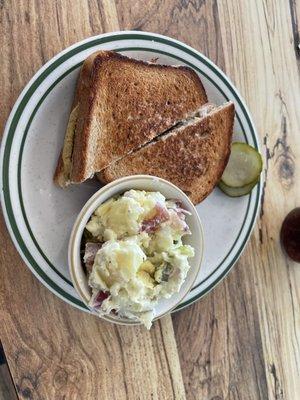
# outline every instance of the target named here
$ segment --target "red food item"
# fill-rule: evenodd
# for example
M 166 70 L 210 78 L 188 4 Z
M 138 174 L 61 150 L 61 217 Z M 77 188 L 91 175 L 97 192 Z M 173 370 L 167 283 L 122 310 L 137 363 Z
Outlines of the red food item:
M 156 204 L 155 209 L 156 213 L 154 217 L 147 219 L 143 221 L 141 227 L 141 231 L 145 231 L 147 233 L 152 233 L 156 231 L 161 223 L 167 221 L 169 218 L 169 213 L 167 209 L 159 204 Z
M 188 227 L 185 221 L 185 217 L 184 214 L 177 212 L 177 209 L 171 209 L 169 210 L 170 218 L 170 222 L 169 220 L 170 225 L 175 231 L 184 232 L 188 229 Z
M 183 221 L 185 219 L 185 215 L 190 215 L 192 214 L 188 211 L 184 209 L 184 207 L 183 203 L 179 200 L 174 200 L 175 207 L 174 210 Z
M 288 214 L 284 220 L 281 228 L 280 237 L 282 245 L 289 257 L 296 262 L 300 263 L 300 207 L 294 209 Z
M 184 232 L 189 233 L 190 233 L 190 230 L 185 220 L 186 215 L 191 215 L 191 213 L 183 208 L 183 205 L 181 201 L 176 201 L 176 205 L 177 207 L 175 210 L 175 211 L 182 222 L 183 225 L 182 226 Z
M 101 291 L 99 291 L 95 297 L 94 300 L 93 304 L 93 308 L 99 308 L 104 300 L 109 297 L 109 293 Z
M 85 246 L 84 262 L 87 270 L 89 273 L 92 272 L 92 269 L 94 262 L 95 257 L 98 251 L 102 246 L 102 243 L 87 242 Z

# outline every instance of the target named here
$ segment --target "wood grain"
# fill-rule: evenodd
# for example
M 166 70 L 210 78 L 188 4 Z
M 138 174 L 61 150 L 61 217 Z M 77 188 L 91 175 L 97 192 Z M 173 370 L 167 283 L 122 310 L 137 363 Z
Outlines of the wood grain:
M 64 303 L 42 286 L 24 265 L 13 246 L 1 218 L 0 242 L 1 246 L 0 262 L 2 267 L 2 277 L 0 283 L 1 320 L 0 335 L 17 390 L 19 397 L 23 399 L 86 399 L 176 399 L 185 399 L 185 394 L 171 319 L 167 317 L 154 325 L 154 329 L 149 332 L 142 328 L 117 327 L 85 314 Z M 1 19 L 0 30 L 1 37 L 6 37 L 2 48 L 3 62 L 0 78 L 0 84 L 4 94 L 1 101 L 0 125 L 2 130 L 10 109 L 23 86 L 38 68 L 56 53 L 71 44 L 88 36 L 108 30 L 119 29 L 114 3 L 108 0 L 101 2 L 62 1 L 52 2 L 0 2 Z
M 289 210 L 300 203 L 299 172 L 300 141 L 299 130 L 299 73 L 297 66 L 299 31 L 299 2 L 256 1 L 250 2 L 228 0 L 224 1 L 186 1 L 150 2 L 147 10 L 140 7 L 136 1 L 117 2 L 119 18 L 124 27 L 129 28 L 132 20 L 135 28 L 160 32 L 181 39 L 197 48 L 223 68 L 242 93 L 249 106 L 260 134 L 265 160 L 265 176 L 266 180 L 261 217 L 246 251 L 227 279 L 196 305 L 175 315 L 173 319 L 187 396 L 190 399 L 298 399 L 300 394 L 300 375 L 299 330 L 300 324 L 299 267 L 284 257 L 279 242 L 279 232 L 282 220 Z
M 117 327 L 68 306 L 52 294 L 37 281 L 13 252 L 8 251 L 1 255 L 1 264 L 9 266 L 5 272 L 1 285 L 1 291 L 9 301 L 5 301 L 1 308 L 1 322 L 0 333 L 4 348 L 19 396 L 23 399 L 128 399 L 184 399 L 185 397 L 174 334 L 170 316 L 154 324 L 153 330 L 149 332 L 142 328 Z M 6 232 L 1 232 L 0 239 L 8 250 L 11 242 Z
M 137 329 L 114 327 L 81 313 L 60 301 L 39 284 L 23 264 L 13 247 L 2 221 L 0 233 L 2 277 L 0 281 L 1 337 L 20 398 L 27 399 L 152 399 L 185 399 L 216 400 L 257 399 L 298 400 L 300 389 L 300 268 L 285 257 L 281 249 L 278 236 L 281 223 L 286 213 L 300 202 L 300 134 L 300 71 L 298 47 L 300 14 L 299 1 L 253 0 L 190 0 L 149 0 L 146 5 L 138 0 L 45 1 L 18 2 L 13 0 L 0 2 L 0 35 L 6 38 L 2 46 L 0 129 L 4 126 L 8 114 L 22 87 L 41 65 L 66 46 L 93 34 L 119 29 L 137 29 L 162 33 L 182 40 L 203 52 L 226 72 L 241 92 L 250 108 L 263 145 L 265 185 L 260 219 L 245 253 L 228 277 L 212 292 L 196 304 L 173 317 L 174 334 L 171 319 L 167 318 L 156 324 L 150 333 Z
M 219 65 L 223 65 L 224 61 L 222 48 L 220 38 L 218 12 L 216 0 L 211 0 L 207 1 L 201 0 L 186 1 L 170 0 L 166 1 L 154 0 L 147 1 L 147 7 L 141 7 L 141 2 L 134 0 L 116 0 L 116 6 L 121 29 L 130 29 L 161 33 L 182 41 L 200 50 Z
M 300 2 L 295 0 L 289 0 L 290 11 L 291 15 L 292 30 L 293 36 L 293 40 L 295 55 L 297 59 L 299 71 L 300 71 Z
M 0 400 L 17 400 L 17 395 L 15 390 L 14 387 L 11 376 L 10 377 L 9 371 L 7 365 L 1 365 L 0 368 Z
M 8 368 L 5 356 L 1 342 L 0 343 L 0 400 L 17 400 L 17 396 L 13 381 L 10 373 Z
M 299 162 L 300 150 L 299 128 L 300 124 L 300 83 L 296 57 L 290 7 L 288 2 L 279 2 L 255 1 L 255 7 L 246 6 L 242 1 L 235 5 L 222 3 L 222 12 L 224 16 L 224 23 L 221 27 L 227 46 L 225 62 L 227 69 L 246 98 L 250 107 L 265 146 L 265 176 L 266 180 L 258 234 L 252 242 L 251 248 L 256 257 L 256 261 L 253 265 L 255 280 L 258 284 L 254 286 L 257 299 L 267 377 L 269 396 L 276 399 L 298 399 L 300 391 L 300 288 L 300 268 L 284 256 L 279 241 L 279 232 L 284 216 L 300 202 L 300 166 Z M 240 36 L 247 45 L 241 47 L 239 43 L 228 38 L 228 33 L 233 26 L 238 13 L 241 19 L 241 26 L 245 27 Z M 241 70 L 230 55 L 235 54 L 239 47 L 240 60 L 248 67 L 247 74 L 242 74 Z M 260 29 L 250 29 L 255 22 Z M 232 50 L 228 46 L 229 42 Z

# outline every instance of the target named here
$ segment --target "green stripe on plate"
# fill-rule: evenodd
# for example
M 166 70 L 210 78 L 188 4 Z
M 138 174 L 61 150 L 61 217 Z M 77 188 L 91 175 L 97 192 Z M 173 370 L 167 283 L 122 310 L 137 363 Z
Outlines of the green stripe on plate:
M 57 85 L 63 79 L 75 70 L 81 66 L 83 62 L 80 62 L 72 67 L 63 74 L 49 87 L 41 98 L 33 111 L 29 119 L 25 129 L 20 148 L 20 151 L 18 163 L 18 187 L 21 209 L 27 229 L 36 247 L 51 269 L 55 272 L 67 283 L 72 286 L 72 282 L 63 275 L 58 270 L 45 254 L 40 247 L 37 240 L 34 235 L 30 226 L 26 213 L 23 200 L 23 196 L 21 186 L 21 171 L 23 152 L 25 143 L 32 122 L 38 110 L 47 96 Z M 196 289 L 201 284 L 202 284 L 214 274 L 225 261 L 227 259 L 239 238 L 240 234 L 241 233 L 245 222 L 247 218 L 250 204 L 250 198 L 249 196 L 245 217 L 241 225 L 241 228 L 237 236 L 237 237 L 228 253 L 211 274 L 198 284 L 192 290 Z M 228 98 L 218 85 L 206 74 L 202 70 L 191 63 L 187 64 L 201 74 L 205 75 L 211 82 L 222 94 L 227 101 Z M 117 50 L 119 52 L 139 50 L 140 51 L 145 51 L 154 52 L 152 49 L 132 47 L 128 47 L 124 48 L 121 48 Z M 183 59 L 173 55 L 164 51 L 155 50 L 155 53 L 166 55 L 175 59 L 183 63 L 187 62 Z M 248 142 L 243 124 L 238 117 L 245 140 Z
M 10 155 L 14 133 L 24 109 L 30 98 L 39 86 L 51 72 L 75 54 L 99 44 L 130 39 L 140 39 L 150 41 L 156 41 L 177 48 L 194 57 L 213 70 L 216 75 L 222 80 L 231 92 L 241 108 L 249 126 L 251 134 L 255 147 L 258 147 L 256 136 L 249 116 L 242 102 L 236 93 L 234 88 L 223 74 L 210 62 L 198 53 L 178 43 L 174 43 L 170 40 L 166 38 L 162 38 L 149 35 L 142 35 L 134 33 L 128 33 L 110 37 L 98 38 L 72 49 L 58 58 L 47 67 L 35 80 L 24 95 L 12 119 L 6 139 L 3 160 L 3 193 L 6 210 L 9 221 L 16 240 L 22 252 L 30 265 L 38 274 L 51 288 L 69 301 L 82 308 L 87 309 L 82 302 L 67 293 L 51 280 L 37 264 L 28 250 L 21 236 L 16 222 L 13 213 L 10 196 L 9 185 L 9 172 L 8 174 Z M 26 128 L 26 135 L 22 139 L 22 153 L 24 147 L 25 141 L 29 128 L 34 116 L 42 102 L 57 83 L 56 81 L 48 90 L 40 100 L 38 105 L 32 114 Z M 27 228 L 33 241 L 48 264 L 51 264 L 47 258 L 42 252 L 38 244 L 31 231 L 25 212 L 23 201 L 21 198 L 21 206 Z M 258 208 L 258 199 L 260 191 L 258 189 L 254 214 L 244 242 L 246 242 L 252 228 Z M 209 77 L 192 64 L 176 56 L 165 52 L 161 52 L 169 56 L 179 59 L 184 63 L 190 65 L 204 75 L 214 84 L 210 77 Z M 142 50 L 147 51 L 160 52 L 154 49 L 132 48 L 122 48 L 115 51 Z M 20 154 L 19 158 L 18 175 L 20 179 L 21 161 L 22 156 Z M 57 274 L 63 279 L 69 283 L 54 266 L 52 266 Z M 72 71 L 69 70 L 57 80 L 59 81 Z M 223 274 L 213 283 L 216 284 L 222 279 Z M 18 180 L 18 189 L 21 194 L 21 184 Z M 73 70 L 79 66 L 79 63 L 70 70 Z M 236 259 L 242 250 L 240 247 L 240 252 L 237 252 Z M 233 264 L 232 262 L 227 270 L 228 271 Z M 200 294 L 195 298 L 195 300 L 202 295 Z M 222 92 L 225 98 L 225 94 Z
M 65 282 L 72 286 L 73 286 L 70 280 L 65 277 L 51 262 L 42 250 L 39 245 L 33 233 L 28 220 L 25 210 L 23 199 L 21 184 L 21 171 L 23 152 L 25 143 L 30 127 L 35 115 L 45 99 L 48 95 L 58 83 L 73 71 L 81 65 L 81 63 L 78 63 L 63 74 L 48 88 L 44 94 L 40 99 L 32 113 L 29 119 L 25 129 L 21 144 L 18 162 L 18 189 L 19 195 L 22 214 L 27 228 L 31 238 L 39 252 L 44 259 L 53 271 L 57 273 Z

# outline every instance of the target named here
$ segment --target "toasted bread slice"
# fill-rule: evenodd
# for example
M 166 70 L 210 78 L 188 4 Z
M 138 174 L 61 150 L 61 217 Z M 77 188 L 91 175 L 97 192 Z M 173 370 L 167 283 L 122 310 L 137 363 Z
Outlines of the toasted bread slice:
M 221 177 L 229 158 L 230 152 L 234 118 L 234 104 L 230 102 L 222 106 L 205 108 L 205 113 L 200 112 L 198 116 L 194 117 L 147 144 L 135 152 L 112 164 L 97 175 L 104 184 L 124 176 L 139 174 L 146 174 L 158 176 L 173 182 L 189 195 L 194 204 L 201 202 L 213 189 Z
M 80 75 L 75 98 L 73 105 L 73 109 L 78 106 L 78 117 L 76 123 L 66 130 L 73 132 L 74 142 L 71 151 L 65 152 L 72 162 L 65 161 L 60 157 L 55 177 L 57 183 L 64 187 L 69 181 L 79 183 L 89 178 L 109 165 L 149 141 L 192 113 L 207 101 L 206 93 L 198 76 L 192 69 L 182 66 L 166 66 L 135 60 L 110 51 L 100 51 L 92 55 L 84 62 Z M 72 165 L 69 171 L 64 170 L 65 165 Z M 67 139 L 66 146 L 71 141 Z

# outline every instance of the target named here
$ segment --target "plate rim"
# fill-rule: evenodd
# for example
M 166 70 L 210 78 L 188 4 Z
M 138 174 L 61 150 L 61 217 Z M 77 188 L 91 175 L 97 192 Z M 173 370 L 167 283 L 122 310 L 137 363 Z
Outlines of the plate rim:
M 116 37 L 116 40 L 121 40 L 120 36 L 123 36 L 122 40 L 152 40 L 156 38 L 163 39 L 166 44 L 184 51 L 187 49 L 192 53 L 192 56 L 196 56 L 205 61 L 210 68 L 219 74 L 237 99 L 250 128 L 252 130 L 253 138 L 256 147 L 260 150 L 259 139 L 253 121 L 244 100 L 230 80 L 223 72 L 223 71 L 204 55 L 190 46 L 175 39 L 162 35 L 150 32 L 132 31 L 116 31 L 118 32 L 107 33 L 90 37 L 76 43 L 60 52 L 52 58 L 38 70 L 23 89 L 13 107 L 5 126 L 2 142 L 0 160 L 1 202 L 6 225 L 14 244 L 25 263 L 38 279 L 49 289 L 64 300 L 76 307 L 83 308 L 81 302 L 67 293 L 61 288 L 37 265 L 41 273 L 37 272 L 29 260 L 23 253 L 24 249 L 28 250 L 26 245 L 23 241 L 23 250 L 13 231 L 6 206 L 5 195 L 3 188 L 3 176 L 5 152 L 8 136 L 12 123 L 21 103 L 25 98 L 28 91 L 47 69 L 62 57 L 79 48 L 86 43 L 93 47 L 92 43 L 100 39 Z M 240 256 L 251 235 L 258 214 L 261 195 L 262 181 L 256 190 L 257 194 L 254 209 L 248 231 L 233 260 L 219 276 L 206 288 L 192 298 L 180 304 L 175 311 L 184 308 L 193 303 L 202 297 L 215 287 L 229 272 Z M 36 263 L 29 250 L 28 252 L 34 264 Z M 57 288 L 55 289 L 48 284 L 47 280 L 51 280 L 51 284 Z M 155 52 L 155 48 L 150 49 Z M 228 254 L 232 253 L 232 248 Z M 72 300 L 67 300 L 69 296 Z M 73 54 L 80 53 L 78 51 Z M 20 114 L 22 115 L 24 108 Z M 106 42 L 113 42 L 109 40 Z M 60 292 L 64 293 L 62 296 Z M 72 57 L 71 54 L 68 58 Z

